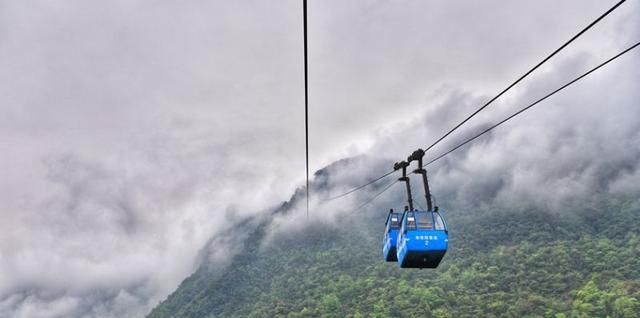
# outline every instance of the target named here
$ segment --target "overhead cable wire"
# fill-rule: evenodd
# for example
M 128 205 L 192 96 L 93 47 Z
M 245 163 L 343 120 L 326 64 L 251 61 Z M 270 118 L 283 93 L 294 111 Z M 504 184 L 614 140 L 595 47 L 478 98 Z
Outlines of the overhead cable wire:
M 636 48 L 640 45 L 640 41 L 619 53 L 595 67 L 572 80 L 525 107 L 519 110 L 497 123 L 459 144 L 453 148 L 426 163 L 425 166 L 429 165 L 453 152 L 499 126 L 529 109 L 537 105 L 541 102 L 557 93 L 580 80 L 599 69 L 630 51 Z
M 368 200 L 359 206 L 355 211 L 359 211 L 360 210 L 366 206 L 371 203 L 377 198 L 392 187 L 394 185 L 399 181 L 397 180 L 395 180 L 391 182 L 386 186 L 383 189 Z
M 348 195 L 359 190 L 368 186 L 390 175 L 396 171 L 397 170 L 392 170 L 364 184 L 354 188 L 350 190 L 339 195 L 334 196 L 327 199 L 324 201 L 329 201 L 337 199 Z
M 579 32 L 545 58 L 524 74 L 479 108 L 472 113 L 446 133 L 426 148 L 425 153 L 431 149 L 472 118 L 483 110 L 504 94 L 537 69 L 549 60 L 555 55 L 575 40 L 600 21 L 620 6 L 620 5 L 627 0 L 621 0 Z
M 497 123 L 461 143 L 448 151 L 426 163 L 425 166 L 429 165 L 444 157 L 467 144 L 475 140 L 490 131 L 538 104 L 548 98 L 580 80 L 632 50 L 640 46 L 640 41 L 619 53 L 595 67 L 572 80 L 525 107 L 516 112 Z M 356 211 L 364 207 L 374 201 L 379 196 L 390 188 L 398 180 L 395 180 L 380 192 L 361 205 Z M 418 206 L 422 208 L 418 202 L 414 201 Z
M 308 119 L 308 54 L 307 31 L 307 0 L 303 0 L 303 17 L 304 49 L 304 91 L 305 113 L 305 148 L 306 170 L 306 207 L 307 219 L 309 215 L 309 147 Z
M 483 110 L 509 90 L 558 53 L 595 25 L 625 2 L 627 0 L 621 0 L 592 22 L 575 35 L 540 62 L 490 100 L 471 114 L 461 122 L 454 127 L 426 148 L 425 152 L 429 150 L 446 138 L 452 133 L 476 115 Z M 392 174 L 396 170 L 392 170 L 379 177 L 372 180 L 360 186 L 358 186 L 339 195 L 334 196 L 327 199 L 324 201 L 331 201 L 348 195 L 364 188 L 382 179 L 387 176 Z

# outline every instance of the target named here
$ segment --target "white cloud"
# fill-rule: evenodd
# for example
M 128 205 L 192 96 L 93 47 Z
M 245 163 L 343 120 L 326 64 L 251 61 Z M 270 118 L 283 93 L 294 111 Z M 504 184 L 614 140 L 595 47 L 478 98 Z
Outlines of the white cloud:
M 218 236 L 253 215 L 263 215 L 300 185 L 304 169 L 303 149 L 300 5 L 299 1 L 192 2 L 142 1 L 0 1 L 0 167 L 0 317 L 141 317 L 192 272 L 204 255 L 217 262 L 225 256 L 201 250 L 210 241 L 231 244 Z M 341 190 L 427 143 L 610 6 L 599 1 L 490 3 L 366 2 L 323 1 L 310 3 L 311 152 L 313 168 L 365 150 L 375 158 L 360 159 L 352 172 L 339 167 L 329 180 Z M 431 172 L 436 193 L 454 194 L 464 200 L 489 191 L 499 199 L 529 199 L 531 186 L 542 190 L 532 199 L 591 192 L 597 184 L 608 191 L 631 193 L 636 189 L 638 129 L 636 52 L 549 102 L 544 111 L 533 111 L 488 139 L 449 157 Z M 627 3 L 493 108 L 469 124 L 480 128 L 508 111 L 628 44 L 638 34 L 637 3 Z M 328 207 L 314 206 L 318 222 L 335 222 L 341 212 L 369 196 L 364 192 Z M 374 208 L 383 208 L 398 200 L 402 192 L 394 190 Z M 277 219 L 276 228 L 296 230 L 291 220 Z

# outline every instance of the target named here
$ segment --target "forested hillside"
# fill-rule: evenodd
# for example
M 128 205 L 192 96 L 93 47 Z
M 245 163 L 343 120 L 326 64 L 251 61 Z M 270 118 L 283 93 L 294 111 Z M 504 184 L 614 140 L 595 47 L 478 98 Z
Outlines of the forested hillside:
M 450 249 L 439 268 L 434 270 L 401 270 L 393 263 L 383 263 L 381 256 L 382 229 L 386 211 L 365 211 L 358 215 L 344 215 L 339 225 L 318 224 L 304 231 L 281 235 L 265 248 L 258 248 L 265 226 L 261 227 L 246 240 L 245 249 L 221 272 L 204 265 L 150 314 L 150 318 L 177 317 L 496 317 L 640 317 L 640 203 L 631 199 L 611 199 L 572 211 L 543 211 L 531 209 L 516 210 L 497 206 L 484 207 L 473 211 L 447 211 L 450 230 Z

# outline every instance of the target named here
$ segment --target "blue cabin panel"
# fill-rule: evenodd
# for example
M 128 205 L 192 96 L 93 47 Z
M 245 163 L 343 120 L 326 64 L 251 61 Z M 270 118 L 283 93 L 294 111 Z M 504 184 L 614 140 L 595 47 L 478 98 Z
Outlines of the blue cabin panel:
M 436 268 L 444 256 L 448 248 L 448 232 L 443 219 L 438 212 L 415 211 L 404 214 L 397 240 L 397 257 L 400 268 Z
M 383 248 L 383 254 L 386 262 L 397 262 L 397 249 L 396 251 L 398 230 L 390 230 L 385 237 Z
M 389 213 L 385 226 L 385 236 L 383 242 L 383 250 L 382 250 L 385 261 L 390 262 L 397 262 L 397 239 L 400 226 L 400 213 Z

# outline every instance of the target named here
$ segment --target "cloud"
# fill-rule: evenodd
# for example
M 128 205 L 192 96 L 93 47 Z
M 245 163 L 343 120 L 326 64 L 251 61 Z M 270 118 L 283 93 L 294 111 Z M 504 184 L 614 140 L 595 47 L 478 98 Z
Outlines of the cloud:
M 0 317 L 141 317 L 165 297 L 204 260 L 223 266 L 229 255 L 211 247 L 232 245 L 225 237 L 234 226 L 255 227 L 298 188 L 304 176 L 300 2 L 273 3 L 269 1 L 179 3 L 141 0 L 100 2 L 4 1 L 0 3 L 0 161 Z M 507 83 L 608 7 L 600 2 L 446 3 L 369 1 L 365 2 L 326 1 L 310 3 L 311 157 L 314 170 L 338 159 L 366 153 L 328 168 L 316 178 L 312 220 L 330 223 L 372 195 L 364 191 L 326 206 L 318 204 L 327 188 L 333 195 L 360 183 L 431 141 Z M 437 199 L 473 203 L 478 198 L 553 202 L 598 191 L 636 194 L 638 146 L 637 69 L 633 54 L 587 80 L 472 145 L 449 156 L 429 169 Z M 434 151 L 441 151 L 512 110 L 627 44 L 638 35 L 637 3 L 627 3 L 563 54 Z M 279 231 L 294 231 L 307 223 L 304 209 L 295 201 L 290 216 L 277 216 L 272 226 Z M 402 189 L 393 189 L 370 208 L 384 210 L 402 200 Z
M 473 203 L 495 200 L 499 202 L 527 202 L 538 206 L 559 207 L 563 201 L 583 199 L 599 193 L 637 193 L 638 189 L 629 186 L 631 178 L 637 177 L 639 151 L 637 146 L 639 138 L 640 112 L 635 105 L 640 95 L 633 86 L 639 74 L 635 67 L 634 52 L 542 103 L 506 124 L 435 163 L 429 168 L 435 192 L 455 201 Z M 561 63 L 545 77 L 531 81 L 507 102 L 500 102 L 479 119 L 472 120 L 469 126 L 453 134 L 448 142 L 436 148 L 427 158 L 433 158 L 474 134 L 483 130 L 483 126 L 492 124 L 571 79 L 575 75 L 585 71 L 599 63 L 599 58 L 585 53 Z M 395 152 L 409 154 L 406 145 L 420 145 L 424 147 L 445 131 L 430 121 L 440 113 L 436 112 L 419 121 L 412 121 L 374 147 L 371 153 Z M 471 111 L 463 111 L 470 105 L 481 105 L 480 100 L 488 100 L 489 96 L 480 98 L 454 90 L 445 91 L 439 99 L 443 101 L 432 109 L 456 108 L 463 109 L 448 127 L 465 117 Z

